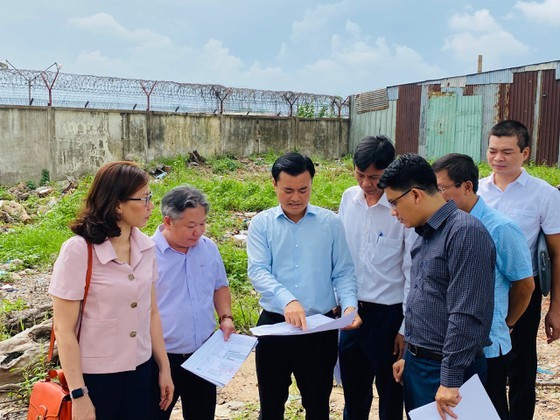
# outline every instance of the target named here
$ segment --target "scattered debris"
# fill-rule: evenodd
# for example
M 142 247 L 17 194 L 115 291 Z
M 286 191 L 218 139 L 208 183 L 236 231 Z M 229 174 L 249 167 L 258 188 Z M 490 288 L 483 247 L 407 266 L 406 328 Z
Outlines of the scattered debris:
M 200 155 L 197 150 L 193 150 L 195 151 L 189 152 L 189 156 L 186 160 L 187 165 L 188 164 L 196 164 L 192 166 L 195 166 L 205 163 L 207 159 Z

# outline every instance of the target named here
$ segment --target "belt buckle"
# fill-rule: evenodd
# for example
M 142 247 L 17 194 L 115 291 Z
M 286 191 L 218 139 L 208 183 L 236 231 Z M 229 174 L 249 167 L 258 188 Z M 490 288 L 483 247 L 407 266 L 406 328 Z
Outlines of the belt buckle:
M 414 345 L 409 345 L 409 349 L 408 349 L 411 354 L 416 357 L 418 352 L 418 347 Z

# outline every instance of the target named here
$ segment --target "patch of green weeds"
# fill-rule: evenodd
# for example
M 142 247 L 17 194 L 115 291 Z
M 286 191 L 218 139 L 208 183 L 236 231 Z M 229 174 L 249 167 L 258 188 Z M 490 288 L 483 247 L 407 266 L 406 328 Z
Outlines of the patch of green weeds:
M 207 163 L 212 169 L 215 174 L 224 174 L 228 173 L 233 172 L 242 167 L 242 165 L 235 157 L 228 155 L 220 155 L 208 159 Z
M 20 298 L 16 299 L 18 300 L 13 301 L 6 299 L 2 299 L 0 302 L 0 341 L 5 340 L 11 337 L 10 332 L 6 329 L 5 322 L 8 316 L 14 313 L 28 308 L 28 306 L 26 302 Z
M 48 362 L 46 352 L 42 349 L 39 354 L 41 354 L 32 363 L 22 368 L 14 369 L 22 374 L 22 382 L 18 384 L 18 389 L 10 394 L 11 397 L 15 397 L 21 400 L 24 404 L 28 404 L 30 395 L 34 384 L 40 380 L 45 379 L 48 369 L 52 368 L 52 364 Z

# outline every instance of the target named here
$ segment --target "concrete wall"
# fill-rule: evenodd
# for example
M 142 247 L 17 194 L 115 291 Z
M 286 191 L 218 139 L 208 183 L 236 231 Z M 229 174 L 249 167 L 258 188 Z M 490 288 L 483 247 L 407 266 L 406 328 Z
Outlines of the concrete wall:
M 349 121 L 336 119 L 300 119 L 296 117 L 273 117 L 229 115 L 181 114 L 137 111 L 94 110 L 40 107 L 0 107 L 0 185 L 10 185 L 23 181 L 39 181 L 43 168 L 48 170 L 52 180 L 62 179 L 67 175 L 80 176 L 86 173 L 93 173 L 106 162 L 123 159 L 145 162 L 180 155 L 196 150 L 203 156 L 229 154 L 240 157 L 254 154 L 272 152 L 280 154 L 295 149 L 312 157 L 335 158 L 348 153 Z

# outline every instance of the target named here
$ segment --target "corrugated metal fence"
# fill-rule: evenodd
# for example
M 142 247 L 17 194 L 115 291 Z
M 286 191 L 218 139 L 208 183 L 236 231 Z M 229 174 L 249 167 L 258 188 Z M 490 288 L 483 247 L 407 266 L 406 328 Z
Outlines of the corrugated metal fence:
M 395 141 L 397 153 L 417 152 L 429 159 L 434 159 L 450 152 L 466 153 L 478 161 L 484 160 L 488 134 L 492 126 L 503 119 L 515 119 L 526 125 L 532 135 L 531 160 L 539 164 L 558 165 L 559 159 L 560 124 L 560 60 L 539 64 L 449 78 L 395 86 L 355 95 L 351 98 L 350 113 L 350 152 L 354 149 L 361 139 L 368 135 L 385 134 Z

